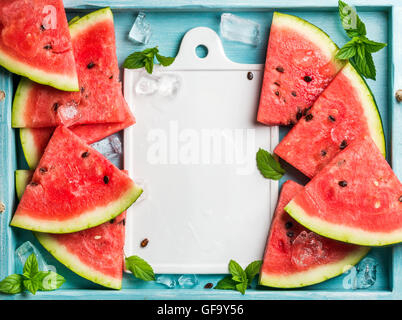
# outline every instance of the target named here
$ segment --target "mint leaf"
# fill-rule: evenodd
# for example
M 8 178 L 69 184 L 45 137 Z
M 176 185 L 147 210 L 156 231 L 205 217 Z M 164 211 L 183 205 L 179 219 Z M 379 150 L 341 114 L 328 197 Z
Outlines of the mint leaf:
M 174 62 L 175 58 L 173 57 L 167 57 L 160 55 L 157 52 L 156 57 L 158 61 L 159 61 L 161 65 L 165 66 L 165 67 L 170 65 Z
M 373 53 L 378 51 L 384 48 L 388 44 L 376 42 L 368 39 L 365 37 L 361 39 L 365 46 L 365 48 L 369 53 Z
M 126 264 L 126 268 L 131 271 L 136 278 L 141 279 L 145 281 L 153 281 L 155 280 L 155 276 L 154 272 L 152 268 L 146 261 L 139 257 L 134 255 L 129 257 L 125 259 Z
M 143 53 L 141 52 L 134 52 L 128 56 L 124 62 L 123 67 L 129 69 L 136 69 L 144 67 L 145 63 L 145 58 Z
M 351 58 L 356 55 L 357 51 L 355 40 L 352 39 L 352 40 L 347 43 L 340 49 L 336 55 L 336 58 L 339 59 L 343 60 Z
M 154 66 L 155 56 L 162 66 L 169 66 L 174 62 L 175 58 L 173 57 L 166 57 L 159 54 L 159 50 L 157 46 L 153 48 L 148 48 L 140 52 L 135 52 L 129 55 L 125 60 L 123 64 L 123 68 L 132 69 L 145 68 L 148 73 L 152 74 Z
M 22 275 L 17 274 L 13 274 L 3 279 L 0 283 L 0 291 L 1 293 L 10 294 L 14 294 L 21 293 L 23 290 L 23 279 Z
M 224 278 L 220 280 L 214 288 L 214 289 L 229 290 L 236 290 L 236 282 L 233 280 L 231 275 L 229 275 Z
M 260 260 L 252 262 L 246 267 L 245 271 L 248 281 L 248 283 L 250 286 L 254 278 L 260 271 L 262 265 L 262 261 Z
M 235 261 L 234 260 L 230 260 L 229 265 L 229 271 L 232 275 L 232 279 L 237 282 L 247 282 L 247 276 L 245 272 L 241 266 Z
M 65 282 L 65 278 L 58 274 L 52 271 L 39 271 L 33 278 L 33 280 L 37 283 L 38 287 L 38 290 L 45 291 L 52 291 L 57 289 L 61 287 Z
M 38 281 L 33 279 L 26 279 L 28 280 L 23 280 L 23 282 L 24 288 L 31 292 L 31 293 L 35 295 L 39 287 Z
M 355 9 L 344 2 L 339 0 L 338 2 L 339 14 L 343 27 L 349 37 L 352 38 L 358 36 L 366 36 L 366 28 L 364 23 L 360 19 Z
M 24 266 L 23 271 L 23 276 L 27 278 L 27 279 L 31 279 L 37 272 L 38 274 L 38 264 L 37 259 L 34 253 L 32 253 L 27 259 Z
M 247 281 L 246 281 L 244 282 L 243 282 L 236 284 L 236 290 L 242 293 L 242 295 L 244 295 L 248 285 Z
M 274 180 L 278 180 L 284 175 L 285 171 L 280 165 L 278 161 L 277 162 L 269 152 L 265 150 L 260 148 L 256 155 L 257 166 L 262 175 L 266 178 Z
M 375 80 L 376 78 L 376 71 L 373 59 L 370 53 L 366 51 L 366 50 L 364 46 L 359 46 L 357 52 L 358 50 L 358 54 L 354 57 L 353 61 L 355 62 L 355 66 L 364 77 Z

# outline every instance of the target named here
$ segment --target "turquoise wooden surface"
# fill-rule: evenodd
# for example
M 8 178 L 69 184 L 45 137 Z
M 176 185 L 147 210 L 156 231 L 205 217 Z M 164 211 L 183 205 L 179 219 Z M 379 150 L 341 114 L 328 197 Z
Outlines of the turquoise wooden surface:
M 219 32 L 219 17 L 222 12 L 232 12 L 259 22 L 262 27 L 264 41 L 256 48 L 238 43 L 223 41 L 226 54 L 234 61 L 242 63 L 264 63 L 265 51 L 273 9 L 277 7 L 280 11 L 298 15 L 317 25 L 329 34 L 340 47 L 348 40 L 339 23 L 337 12 L 337 1 L 333 0 L 321 3 L 318 9 L 316 0 L 301 1 L 297 0 L 277 1 L 221 1 L 217 0 L 197 1 L 148 1 L 116 0 L 112 1 L 88 0 L 84 1 L 64 0 L 69 16 L 81 15 L 97 7 L 110 5 L 114 10 L 116 29 L 118 59 L 121 64 L 127 55 L 133 51 L 143 49 L 128 40 L 127 36 L 138 10 L 145 10 L 154 33 L 148 46 L 158 45 L 163 55 L 175 55 L 185 31 L 197 26 L 207 26 Z M 207 290 L 202 287 L 208 282 L 216 283 L 223 276 L 219 275 L 199 275 L 200 284 L 192 290 L 181 289 L 167 289 L 157 283 L 145 283 L 125 274 L 122 291 L 105 290 L 77 276 L 52 258 L 45 250 L 41 251 L 51 265 L 56 266 L 58 272 L 68 279 L 62 290 L 35 295 L 1 296 L 10 299 L 195 299 L 389 299 L 402 298 L 402 246 L 373 249 L 369 255 L 378 261 L 377 280 L 374 286 L 365 290 L 345 290 L 342 286 L 344 275 L 317 285 L 295 290 L 278 290 L 260 287 L 249 290 L 245 296 L 233 291 Z M 398 54 L 402 37 L 402 23 L 395 18 L 402 15 L 402 8 L 397 6 L 399 0 L 367 1 L 349 1 L 357 5 L 361 17 L 366 24 L 370 36 L 375 40 L 389 43 L 388 48 L 374 55 L 378 73 L 377 81 L 368 81 L 378 103 L 387 138 L 388 158 L 399 178 L 402 179 L 402 143 L 401 136 L 402 106 L 396 103 L 394 97 L 395 89 L 402 88 L 401 59 Z M 14 170 L 25 165 L 15 130 L 10 128 L 10 117 L 12 93 L 15 88 L 14 82 L 17 78 L 2 70 L 0 77 L 0 89 L 6 92 L 6 98 L 0 105 L 1 154 L 0 171 L 1 182 L 0 189 L 1 200 L 6 204 L 6 212 L 0 216 L 0 278 L 15 272 L 13 252 L 18 245 L 28 239 L 41 248 L 30 232 L 9 227 L 8 224 L 16 204 L 14 188 Z M 282 182 L 288 178 L 300 181 L 306 181 L 292 169 Z M 286 133 L 286 129 L 281 129 L 282 136 Z

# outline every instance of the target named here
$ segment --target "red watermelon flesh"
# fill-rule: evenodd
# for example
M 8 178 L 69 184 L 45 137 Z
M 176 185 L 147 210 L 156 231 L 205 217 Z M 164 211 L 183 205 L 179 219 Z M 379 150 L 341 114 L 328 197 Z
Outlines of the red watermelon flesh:
M 321 170 L 291 202 L 286 206 L 285 210 L 300 223 L 315 232 L 327 237 L 341 241 L 364 245 L 376 246 L 402 242 L 402 185 L 370 137 L 366 137 L 362 140 L 356 140 L 333 158 L 331 162 Z
M 71 126 L 80 124 L 109 123 L 123 122 L 129 117 L 133 117 L 123 96 L 121 84 L 119 80 L 119 69 L 116 54 L 114 24 L 111 9 L 105 8 L 91 13 L 72 23 L 70 28 L 80 88 L 80 92 L 67 93 L 47 86 L 36 84 L 26 79 L 21 80 L 14 100 L 12 122 L 13 127 L 27 127 L 31 128 L 44 127 L 55 127 L 59 125 Z
M 66 128 L 61 126 L 55 130 L 36 169 L 31 182 L 27 187 L 12 220 L 11 225 L 35 231 L 54 233 L 69 233 L 86 229 L 96 226 L 115 217 L 125 210 L 139 197 L 142 192 L 127 175 L 123 173 L 102 155 L 92 148 Z
M 114 219 L 96 227 L 81 231 L 67 234 L 59 234 L 37 233 L 35 234 L 41 244 L 56 258 L 70 269 L 85 278 L 101 285 L 116 289 L 120 289 L 122 280 L 124 261 L 125 221 L 125 212 Z
M 297 111 L 310 107 L 335 76 L 345 63 L 335 59 L 338 48 L 326 34 L 317 27 L 298 17 L 274 12 L 270 33 L 263 81 L 257 118 L 259 122 L 270 125 L 288 125 L 297 121 Z
M 350 143 L 367 135 L 372 137 L 385 157 L 385 141 L 380 117 L 373 96 L 363 80 L 351 64 L 347 64 L 316 101 L 311 109 L 306 111 L 303 117 L 287 135 L 281 141 L 274 151 L 277 155 L 309 177 L 313 177 L 341 151 Z
M 69 30 L 62 0 L 3 0 L 0 4 L 0 64 L 11 71 L 25 76 L 37 82 L 50 85 L 63 90 L 78 91 L 78 82 L 76 69 Z
M 49 141 L 54 130 L 54 128 L 21 128 L 20 137 L 26 161 L 31 169 L 35 169 Z M 70 127 L 70 130 L 75 134 L 84 140 L 87 144 L 91 144 L 128 127 L 135 123 L 135 119 L 130 116 L 124 122 L 118 123 L 92 124 L 82 125 L 78 125 Z
M 356 264 L 369 250 L 369 248 L 349 244 L 329 239 L 312 232 L 301 225 L 292 218 L 284 211 L 284 207 L 295 195 L 303 190 L 304 187 L 292 181 L 287 181 L 283 185 L 271 226 L 260 275 L 260 284 L 273 287 L 289 288 L 292 287 L 300 287 L 313 284 L 318 283 L 341 274 L 352 265 Z

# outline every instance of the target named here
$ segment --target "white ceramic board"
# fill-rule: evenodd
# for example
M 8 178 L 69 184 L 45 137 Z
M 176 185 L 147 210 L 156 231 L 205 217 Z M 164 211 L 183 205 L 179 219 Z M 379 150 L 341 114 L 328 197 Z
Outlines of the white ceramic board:
M 153 266 L 155 273 L 228 273 L 228 261 L 235 258 L 243 267 L 250 262 L 262 258 L 271 218 L 276 204 L 278 193 L 278 182 L 264 179 L 256 168 L 256 153 L 260 147 L 272 151 L 278 142 L 278 128 L 260 125 L 256 121 L 256 115 L 263 69 L 263 65 L 250 65 L 234 63 L 226 57 L 218 35 L 211 29 L 200 27 L 186 33 L 175 61 L 170 67 L 156 69 L 153 74 L 154 80 L 169 76 L 179 80 L 181 86 L 174 97 L 165 97 L 157 93 L 152 95 L 139 95 L 135 89 L 139 79 L 145 75 L 143 70 L 124 70 L 124 90 L 125 96 L 138 122 L 124 132 L 124 166 L 134 180 L 144 188 L 144 194 L 127 212 L 125 252 L 127 256 L 135 254 L 147 260 Z M 197 56 L 195 48 L 203 44 L 208 50 L 207 56 L 201 59 Z M 144 249 L 139 246 L 144 238 L 149 239 L 149 243 Z M 247 76 L 248 72 L 253 72 L 253 79 L 249 80 Z

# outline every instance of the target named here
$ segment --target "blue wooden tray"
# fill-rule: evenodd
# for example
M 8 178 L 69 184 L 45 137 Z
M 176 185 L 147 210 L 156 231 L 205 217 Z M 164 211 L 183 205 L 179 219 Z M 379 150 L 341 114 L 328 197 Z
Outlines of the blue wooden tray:
M 24 241 L 29 240 L 37 246 L 50 264 L 56 266 L 58 272 L 68 280 L 61 289 L 53 292 L 39 292 L 34 296 L 30 294 L 11 296 L 0 295 L 0 299 L 183 299 L 402 299 L 402 245 L 373 249 L 369 255 L 377 260 L 377 281 L 370 289 L 348 290 L 344 289 L 342 283 L 344 275 L 319 284 L 295 290 L 282 290 L 259 287 L 248 290 L 245 296 L 235 291 L 227 291 L 204 289 L 204 285 L 209 282 L 215 283 L 223 276 L 219 275 L 198 275 L 199 283 L 194 289 L 168 289 L 161 284 L 139 281 L 128 275 L 124 276 L 122 291 L 107 290 L 79 277 L 59 263 L 42 248 L 29 231 L 9 227 L 9 222 L 16 206 L 14 175 L 16 169 L 27 168 L 18 138 L 18 131 L 11 128 L 11 104 L 18 77 L 0 68 L 0 90 L 5 91 L 6 97 L 0 104 L 0 129 L 1 133 L 0 148 L 0 200 L 6 205 L 6 211 L 0 215 L 0 279 L 16 271 L 14 251 Z M 129 53 L 144 49 L 127 40 L 128 33 L 138 11 L 147 11 L 147 19 L 152 24 L 153 34 L 149 46 L 158 45 L 163 55 L 173 56 L 177 53 L 181 39 L 185 32 L 194 27 L 201 26 L 209 27 L 219 32 L 220 15 L 224 12 L 231 12 L 261 23 L 263 42 L 255 48 L 239 43 L 223 41 L 226 54 L 233 61 L 241 63 L 263 63 L 272 16 L 274 10 L 297 15 L 315 24 L 327 32 L 340 47 L 348 40 L 341 27 L 337 12 L 337 0 L 330 0 L 319 3 L 314 0 L 277 0 L 271 1 L 257 0 L 253 1 L 223 0 L 173 0 L 168 2 L 155 0 L 63 0 L 70 18 L 78 14 L 82 15 L 98 7 L 111 6 L 114 13 L 117 42 L 117 53 L 120 65 Z M 402 20 L 396 20 L 402 16 L 402 3 L 398 0 L 361 0 L 349 2 L 357 7 L 360 16 L 366 24 L 369 34 L 374 40 L 388 43 L 388 48 L 374 54 L 378 74 L 377 81 L 368 81 L 377 101 L 383 121 L 387 143 L 387 157 L 399 178 L 402 179 L 402 106 L 395 101 L 394 94 L 397 89 L 402 87 L 402 59 L 400 55 L 402 35 Z M 294 171 L 286 175 L 281 182 L 289 178 L 303 182 L 302 178 Z M 281 137 L 286 133 L 286 129 L 281 129 Z

